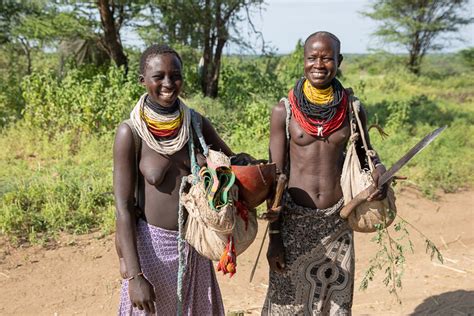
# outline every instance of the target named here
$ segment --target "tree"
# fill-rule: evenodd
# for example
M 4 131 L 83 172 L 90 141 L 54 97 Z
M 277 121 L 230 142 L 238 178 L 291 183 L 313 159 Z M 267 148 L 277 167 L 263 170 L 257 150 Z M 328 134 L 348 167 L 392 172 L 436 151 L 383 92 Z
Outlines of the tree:
M 417 75 L 420 70 L 420 66 L 423 58 L 428 51 L 442 49 L 447 44 L 440 41 L 443 35 L 447 36 L 447 34 L 457 32 L 461 26 L 474 22 L 474 18 L 469 16 L 469 0 L 377 0 L 372 3 L 371 8 L 373 10 L 362 14 L 382 23 L 373 34 L 381 38 L 384 43 L 392 43 L 404 47 L 408 50 L 409 58 L 407 63 L 408 69 Z
M 102 29 L 104 33 L 103 37 L 103 41 L 111 59 L 115 62 L 118 67 L 124 66 L 125 70 L 128 71 L 128 59 L 124 52 L 123 46 L 121 41 L 120 30 L 124 22 L 136 15 L 139 10 L 140 12 L 141 6 L 139 5 L 134 5 L 133 1 L 107 0 L 97 0 L 97 6 L 99 10 Z
M 60 42 L 81 40 L 86 41 L 91 41 L 99 38 L 94 32 L 95 24 L 87 18 L 82 16 L 76 10 L 66 10 L 51 1 L 38 1 L 7 1 L 0 3 L 0 44 L 2 44 L 7 48 L 16 52 L 12 60 L 16 60 L 18 53 L 23 53 L 27 60 L 26 74 L 30 74 L 32 66 L 32 52 L 44 49 L 46 47 L 49 49 L 57 47 Z
M 85 0 L 70 0 L 63 3 L 67 4 L 62 8 L 69 11 L 71 6 L 78 16 L 87 19 L 89 24 L 96 25 L 95 34 L 98 38 L 100 46 L 106 51 L 109 56 L 115 63 L 119 67 L 123 66 L 126 72 L 128 69 L 128 58 L 125 53 L 121 38 L 121 29 L 125 26 L 131 24 L 133 20 L 137 17 L 147 2 L 140 0 L 97 0 L 93 2 Z M 82 41 L 83 44 L 88 41 Z M 92 44 L 91 40 L 87 42 Z M 88 38 L 82 40 L 89 40 Z
M 24 22 L 32 18 L 36 19 L 44 15 L 43 8 L 45 4 L 38 2 L 30 2 L 2 1 L 0 3 L 0 44 L 3 46 L 7 46 L 14 51 L 22 52 L 26 58 L 27 62 L 27 66 L 26 70 L 27 74 L 31 73 L 32 62 L 31 60 L 32 42 L 30 37 L 23 26 Z
M 160 39 L 168 42 L 189 45 L 202 51 L 201 76 L 201 89 L 204 95 L 214 98 L 218 96 L 218 85 L 222 54 L 225 46 L 230 40 L 242 44 L 246 42 L 241 38 L 236 24 L 246 19 L 250 21 L 249 9 L 260 7 L 264 0 L 182 0 L 178 1 L 166 0 L 156 0 L 150 7 L 151 17 L 155 16 L 155 20 L 151 24 L 159 33 Z M 233 29 L 238 36 L 232 38 L 230 34 Z

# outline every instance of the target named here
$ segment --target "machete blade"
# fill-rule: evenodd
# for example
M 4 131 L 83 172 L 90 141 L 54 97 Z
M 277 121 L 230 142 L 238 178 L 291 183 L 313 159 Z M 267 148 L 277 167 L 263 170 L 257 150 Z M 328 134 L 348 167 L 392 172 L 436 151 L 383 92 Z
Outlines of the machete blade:
M 413 147 L 388 170 L 379 178 L 378 185 L 379 187 L 387 182 L 407 163 L 417 154 L 428 145 L 436 138 L 437 138 L 442 131 L 447 127 L 445 126 L 438 128 L 427 135 Z

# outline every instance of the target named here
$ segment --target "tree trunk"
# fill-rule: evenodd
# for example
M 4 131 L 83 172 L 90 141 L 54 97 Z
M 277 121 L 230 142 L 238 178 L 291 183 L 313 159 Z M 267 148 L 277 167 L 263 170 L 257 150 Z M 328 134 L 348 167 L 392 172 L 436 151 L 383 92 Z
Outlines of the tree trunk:
M 120 35 L 115 23 L 115 18 L 113 14 L 113 10 L 109 6 L 109 0 L 98 0 L 97 3 L 100 15 L 102 27 L 104 32 L 104 40 L 109 56 L 113 59 L 117 66 L 117 67 L 124 66 L 126 72 L 128 69 L 128 59 L 124 52 L 122 44 L 120 39 Z
M 409 52 L 408 69 L 413 73 L 417 75 L 419 74 L 420 68 L 420 62 L 421 44 L 420 35 L 419 33 L 415 33 L 413 41 L 412 40 L 411 45 L 409 48 Z
M 26 39 L 20 38 L 20 43 L 21 43 L 27 59 L 27 74 L 30 75 L 32 70 L 31 51 L 28 41 Z
M 210 0 L 206 0 L 204 9 L 206 17 L 205 21 L 206 21 L 203 27 L 204 31 L 204 35 L 205 37 L 203 43 L 203 64 L 201 76 L 200 80 L 201 86 L 201 90 L 204 96 L 209 96 L 208 92 L 209 72 L 210 74 L 209 68 L 212 61 L 212 51 L 213 47 L 212 40 L 212 25 L 211 27 L 212 19 L 212 14 L 210 4 Z
M 227 29 L 226 29 L 225 24 L 227 21 L 228 17 L 223 17 L 223 13 L 221 9 L 221 4 L 218 0 L 215 6 L 215 16 L 214 18 L 216 22 L 215 30 L 214 31 L 209 23 L 205 28 L 206 36 L 204 47 L 203 60 L 204 58 L 203 74 L 201 84 L 202 91 L 204 95 L 213 98 L 218 98 L 218 86 L 221 62 L 223 49 L 228 39 Z M 209 0 L 206 0 L 206 11 L 210 16 L 212 14 L 209 5 Z M 208 21 L 213 21 L 209 15 L 209 17 Z
M 217 44 L 216 51 L 214 55 L 214 59 L 212 62 L 211 72 L 209 77 L 210 77 L 208 84 L 207 90 L 208 92 L 207 96 L 211 97 L 212 98 L 217 98 L 218 94 L 218 86 L 220 70 L 221 60 L 223 48 L 227 40 L 228 39 L 219 39 Z
M 419 59 L 416 53 L 410 51 L 408 65 L 408 69 L 413 73 L 417 75 L 419 74 L 420 68 Z

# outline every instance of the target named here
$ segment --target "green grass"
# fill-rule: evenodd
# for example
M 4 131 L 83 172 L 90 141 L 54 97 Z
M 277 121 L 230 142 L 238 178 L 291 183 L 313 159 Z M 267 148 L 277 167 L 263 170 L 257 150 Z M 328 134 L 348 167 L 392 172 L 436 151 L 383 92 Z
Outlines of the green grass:
M 113 220 L 114 216 L 112 190 L 111 136 L 77 138 L 71 133 L 65 133 L 51 139 L 23 126 L 16 126 L 11 128 L 0 137 L 0 146 L 5 149 L 0 155 L 0 175 L 2 191 L 0 197 L 0 231 L 15 241 L 39 241 L 53 237 L 57 232 L 84 233 L 93 228 L 99 227 L 106 233 L 113 231 Z

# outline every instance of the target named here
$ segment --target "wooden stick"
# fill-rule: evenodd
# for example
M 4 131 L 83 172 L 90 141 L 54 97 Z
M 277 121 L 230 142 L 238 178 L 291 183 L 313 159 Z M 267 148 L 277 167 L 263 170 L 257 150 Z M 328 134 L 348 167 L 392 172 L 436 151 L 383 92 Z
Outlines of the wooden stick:
M 280 174 L 278 178 L 277 183 L 275 195 L 272 205 L 272 209 L 269 211 L 271 211 L 281 205 L 282 197 L 283 197 L 283 193 L 287 183 L 287 176 L 284 174 Z M 252 282 L 256 269 L 261 253 L 264 244 L 269 228 L 269 223 L 267 223 L 265 231 L 256 260 L 252 269 L 249 282 L 250 283 Z
M 249 283 L 251 283 L 253 279 L 256 269 L 261 253 L 265 240 L 269 227 L 269 223 L 267 223 L 264 235 L 262 239 L 262 240 L 257 257 L 251 272 L 250 277 Z

